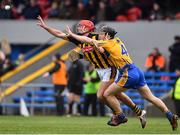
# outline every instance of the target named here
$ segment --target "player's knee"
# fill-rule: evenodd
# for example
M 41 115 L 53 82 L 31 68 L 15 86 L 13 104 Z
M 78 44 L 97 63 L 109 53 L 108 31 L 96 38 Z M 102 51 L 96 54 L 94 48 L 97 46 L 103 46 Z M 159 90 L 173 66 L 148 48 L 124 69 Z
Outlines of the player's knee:
M 97 97 L 99 101 L 100 100 L 102 103 L 104 100 L 103 94 L 99 93 L 97 93 Z
M 109 93 L 107 92 L 106 91 L 103 95 L 103 96 L 105 99 L 109 97 Z

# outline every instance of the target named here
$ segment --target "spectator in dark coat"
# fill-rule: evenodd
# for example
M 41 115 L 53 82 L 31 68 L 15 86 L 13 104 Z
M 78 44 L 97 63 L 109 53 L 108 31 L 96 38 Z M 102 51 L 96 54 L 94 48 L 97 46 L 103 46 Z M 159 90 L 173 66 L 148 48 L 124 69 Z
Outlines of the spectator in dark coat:
M 75 14 L 75 7 L 74 9 L 73 4 L 71 0 L 65 0 L 61 5 L 61 7 L 59 13 L 59 18 L 62 19 L 72 19 L 74 14 Z
M 175 43 L 169 47 L 170 54 L 169 65 L 169 70 L 170 72 L 174 72 L 179 66 L 180 68 L 180 36 L 175 36 L 174 39 L 175 39 Z
M 73 109 L 72 111 L 74 103 L 77 103 L 77 107 L 78 113 L 76 114 L 81 114 L 81 111 L 80 98 L 82 94 L 83 88 L 83 81 L 84 71 L 83 64 L 79 61 L 75 61 L 77 62 L 73 62 L 68 71 L 68 86 L 69 92 L 68 96 L 69 100 L 69 114 L 73 114 Z
M 30 2 L 25 8 L 23 11 L 23 17 L 26 19 L 35 19 L 39 16 L 37 15 L 40 15 L 40 7 L 38 5 L 36 0 L 30 0 Z

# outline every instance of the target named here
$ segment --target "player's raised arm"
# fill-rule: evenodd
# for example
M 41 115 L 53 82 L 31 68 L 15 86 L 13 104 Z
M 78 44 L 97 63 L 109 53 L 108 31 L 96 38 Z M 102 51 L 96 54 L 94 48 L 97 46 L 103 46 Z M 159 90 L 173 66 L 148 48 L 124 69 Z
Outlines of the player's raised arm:
M 37 25 L 41 27 L 47 31 L 51 34 L 59 38 L 66 39 L 67 36 L 66 33 L 65 33 L 61 31 L 48 26 L 41 17 L 42 16 L 39 16 L 37 17 L 38 21 Z
M 81 42 L 82 42 L 94 45 L 99 49 L 99 51 L 103 53 L 104 51 L 104 49 L 103 48 L 98 46 L 99 44 L 98 40 L 92 39 L 86 36 L 81 36 L 73 33 L 67 25 L 66 29 L 66 33 L 70 36 Z
M 68 26 L 66 28 L 66 33 L 70 36 L 81 42 L 86 43 L 93 44 L 93 43 L 97 41 L 86 36 L 84 36 L 78 35 L 72 32 Z

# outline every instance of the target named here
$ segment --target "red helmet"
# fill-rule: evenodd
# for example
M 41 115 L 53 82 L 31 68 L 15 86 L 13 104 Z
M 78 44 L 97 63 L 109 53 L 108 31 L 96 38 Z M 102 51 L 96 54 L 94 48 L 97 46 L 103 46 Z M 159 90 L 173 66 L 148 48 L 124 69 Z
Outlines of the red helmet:
M 95 28 L 94 23 L 92 21 L 88 20 L 82 20 L 78 23 L 77 27 L 81 26 L 85 26 L 85 27 L 88 31 L 87 32 L 93 31 Z

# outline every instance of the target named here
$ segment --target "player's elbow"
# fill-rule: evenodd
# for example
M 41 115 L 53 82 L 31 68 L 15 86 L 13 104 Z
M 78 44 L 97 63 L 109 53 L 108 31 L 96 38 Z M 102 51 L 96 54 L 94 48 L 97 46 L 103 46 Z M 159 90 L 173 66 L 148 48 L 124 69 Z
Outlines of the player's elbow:
M 106 92 L 104 92 L 103 96 L 106 100 L 109 96 L 110 95 Z

